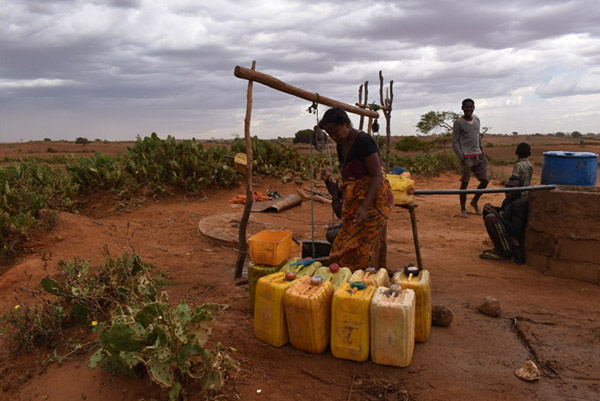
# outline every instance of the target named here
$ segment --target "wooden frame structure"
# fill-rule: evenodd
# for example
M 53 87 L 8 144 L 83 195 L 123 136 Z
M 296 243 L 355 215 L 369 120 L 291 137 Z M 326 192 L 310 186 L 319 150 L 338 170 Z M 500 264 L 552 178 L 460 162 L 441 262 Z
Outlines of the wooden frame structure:
M 246 113 L 244 123 L 244 132 L 247 160 L 246 185 L 246 201 L 239 227 L 239 250 L 236 265 L 234 278 L 241 278 L 244 262 L 247 255 L 248 246 L 246 238 L 247 226 L 253 203 L 252 174 L 252 163 L 253 157 L 250 130 L 250 122 L 251 118 L 253 82 L 255 81 L 279 91 L 313 102 L 332 107 L 340 107 L 346 111 L 361 116 L 360 129 L 362 129 L 364 117 L 369 117 L 368 131 L 370 135 L 372 120 L 379 118 L 379 113 L 367 104 L 367 89 L 365 93 L 365 103 L 354 105 L 347 104 L 288 84 L 270 75 L 256 71 L 256 61 L 253 60 L 251 70 L 237 65 L 234 69 L 234 75 L 239 78 L 248 80 Z M 387 156 L 385 160 L 389 159 L 390 129 L 389 130 L 391 107 L 392 98 L 383 99 L 383 78 L 380 70 L 380 93 L 382 108 L 387 124 Z M 385 256 L 380 253 L 386 251 L 386 247 L 379 246 L 378 260 L 385 263 Z M 384 230 L 379 242 L 385 244 L 386 230 Z M 388 171 L 388 164 L 386 160 L 386 171 Z M 390 82 L 390 90 L 392 87 L 393 81 Z

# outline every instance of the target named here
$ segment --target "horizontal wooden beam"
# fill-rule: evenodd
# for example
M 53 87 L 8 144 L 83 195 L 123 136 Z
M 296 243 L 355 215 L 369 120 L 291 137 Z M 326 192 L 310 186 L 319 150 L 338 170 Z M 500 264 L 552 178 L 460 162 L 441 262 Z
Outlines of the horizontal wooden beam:
M 357 102 L 355 105 L 360 108 L 365 108 L 371 110 L 373 109 L 371 104 L 369 104 L 365 105 Z M 387 111 L 388 107 L 384 105 L 380 106 L 379 109 L 383 111 Z
M 234 75 L 239 78 L 257 82 L 272 88 L 312 102 L 317 102 L 324 105 L 332 107 L 340 107 L 346 111 L 355 114 L 375 118 L 379 118 L 379 114 L 373 110 L 364 109 L 329 98 L 316 93 L 310 92 L 288 84 L 270 75 L 239 66 L 235 66 Z

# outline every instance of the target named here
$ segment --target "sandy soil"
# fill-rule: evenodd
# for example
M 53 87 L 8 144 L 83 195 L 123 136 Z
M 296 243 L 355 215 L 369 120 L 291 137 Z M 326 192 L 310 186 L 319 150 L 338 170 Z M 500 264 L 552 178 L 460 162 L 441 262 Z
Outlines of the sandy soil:
M 115 208 L 115 201 L 106 195 L 92 197 L 79 215 L 62 213 L 55 229 L 48 233 L 36 233 L 25 255 L 15 263 L 0 270 L 0 313 L 14 306 L 13 290 L 26 285 L 25 270 L 33 275 L 34 285 L 44 274 L 43 265 L 52 273 L 59 259 L 89 258 L 93 264 L 103 261 L 106 248 L 114 258 L 133 248 L 144 260 L 169 273 L 177 285 L 167 288 L 172 302 L 186 301 L 192 304 L 215 302 L 226 305 L 216 322 L 212 340 L 238 349 L 234 356 L 240 363 L 241 370 L 226 386 L 219 400 L 406 400 L 592 400 L 600 395 L 600 317 L 598 313 L 600 287 L 577 281 L 544 276 L 526 265 L 479 260 L 479 252 L 490 247 L 480 216 L 471 213 L 466 220 L 457 216 L 459 209 L 457 196 L 424 196 L 416 198 L 419 236 L 424 267 L 432 273 L 432 303 L 449 307 L 455 316 L 450 327 L 433 327 L 428 342 L 416 345 L 412 364 L 407 369 L 382 366 L 370 362 L 358 363 L 334 358 L 328 350 L 319 355 L 312 355 L 288 346 L 274 348 L 254 338 L 247 285 L 236 285 L 233 279 L 236 249 L 218 244 L 198 232 L 197 221 L 208 216 L 232 213 L 242 216 L 242 207 L 227 201 L 245 190 L 241 187 L 233 190 L 213 189 L 194 199 L 179 193 L 156 201 L 151 200 L 129 211 Z M 36 361 L 46 354 L 12 356 L 3 337 L 0 366 L 1 400 L 141 400 L 162 399 L 158 387 L 146 379 L 131 379 L 87 368 L 88 354 L 75 354 L 64 361 L 43 367 Z M 408 211 L 396 207 L 388 228 L 388 270 L 393 271 L 416 261 Z M 252 213 L 253 218 L 271 229 L 292 229 L 296 238 L 309 239 L 311 235 L 311 204 L 305 201 L 299 206 L 277 213 Z M 457 188 L 459 177 L 453 173 L 433 178 L 416 177 L 418 189 Z M 329 205 L 314 203 L 316 239 L 323 239 L 326 226 L 332 221 Z M 514 371 L 530 359 L 534 360 L 543 375 L 537 382 L 525 382 L 515 376 Z M 486 295 L 498 298 L 502 308 L 502 317 L 493 318 L 477 312 L 477 307 Z M 296 192 L 297 184 L 282 184 L 274 179 L 263 179 L 255 185 L 260 191 L 275 190 L 283 194 Z M 501 203 L 502 193 L 483 196 L 482 202 Z M 502 167 L 495 170 L 498 177 L 506 177 L 511 167 Z M 189 400 L 198 400 L 197 389 L 190 387 Z M 237 233 L 234 222 L 226 230 Z M 490 186 L 499 187 L 501 182 L 494 180 Z M 250 226 L 259 230 L 261 223 Z

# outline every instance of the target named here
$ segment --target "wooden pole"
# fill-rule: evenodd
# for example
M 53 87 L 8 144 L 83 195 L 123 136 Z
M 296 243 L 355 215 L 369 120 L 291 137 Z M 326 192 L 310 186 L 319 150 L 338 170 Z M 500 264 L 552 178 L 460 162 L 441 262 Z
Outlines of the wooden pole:
M 265 85 L 277 90 L 296 96 L 312 102 L 317 102 L 324 105 L 332 107 L 340 107 L 346 111 L 355 114 L 369 117 L 378 118 L 380 114 L 371 110 L 367 110 L 341 102 L 288 84 L 270 75 L 249 69 L 237 65 L 234 70 L 234 75 L 239 78 L 257 82 Z
M 247 103 L 246 114 L 244 122 L 244 132 L 247 158 L 246 173 L 246 201 L 239 228 L 239 249 L 234 278 L 240 278 L 242 275 L 243 268 L 247 253 L 247 247 L 246 232 L 253 201 L 252 176 L 252 164 L 253 158 L 252 145 L 250 133 L 250 125 L 252 106 L 252 99 L 253 81 L 249 79 L 247 93 Z M 255 71 L 256 61 L 253 61 L 251 71 Z
M 364 101 L 364 105 L 366 106 L 368 102 L 368 81 L 365 81 L 364 86 L 364 95 L 365 93 Z M 361 125 L 360 130 L 363 130 L 362 121 L 361 119 Z M 369 110 L 369 109 L 365 107 L 365 110 Z
M 363 89 L 363 84 L 361 84 L 359 88 L 359 103 L 355 105 L 358 107 L 365 108 L 361 106 L 363 103 L 362 99 Z M 362 130 L 364 125 L 364 116 L 362 115 L 360 116 L 359 125 L 359 130 Z

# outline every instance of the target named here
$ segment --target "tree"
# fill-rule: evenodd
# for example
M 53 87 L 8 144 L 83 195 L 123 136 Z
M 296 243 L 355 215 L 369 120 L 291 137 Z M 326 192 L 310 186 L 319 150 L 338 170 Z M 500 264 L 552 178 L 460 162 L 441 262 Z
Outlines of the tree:
M 77 137 L 75 141 L 76 144 L 81 144 L 85 146 L 85 145 L 89 143 L 89 140 L 87 138 L 81 137 Z
M 306 143 L 310 144 L 311 140 L 311 137 L 313 133 L 313 130 L 309 129 L 303 129 L 305 130 L 301 130 L 297 131 L 293 140 L 293 143 Z
M 441 130 L 444 133 L 448 133 L 452 131 L 454 119 L 455 120 L 461 116 L 455 112 L 447 111 L 431 111 L 422 115 L 420 120 L 416 127 L 418 131 L 425 135 Z
M 572 137 L 574 138 L 578 138 L 582 137 L 582 136 L 581 132 L 577 131 L 573 131 L 571 134 Z
M 518 136 L 519 135 L 517 131 L 513 131 L 512 134 L 514 136 Z

